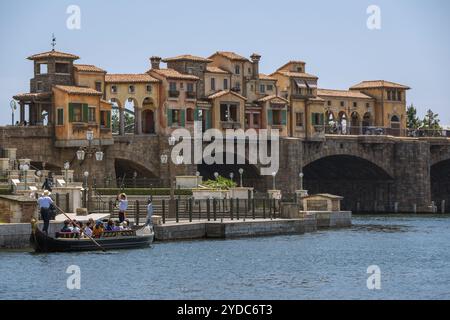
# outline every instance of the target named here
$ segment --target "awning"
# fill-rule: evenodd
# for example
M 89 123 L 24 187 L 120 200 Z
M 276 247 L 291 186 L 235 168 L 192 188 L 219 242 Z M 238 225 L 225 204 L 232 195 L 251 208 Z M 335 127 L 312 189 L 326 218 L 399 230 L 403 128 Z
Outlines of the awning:
M 307 88 L 307 84 L 306 84 L 305 80 L 301 79 L 303 80 L 295 80 L 295 82 L 298 88 Z
M 317 87 L 317 81 L 313 80 L 305 80 L 306 84 L 309 87 L 307 88 L 311 88 L 316 89 Z
M 313 80 L 305 79 L 297 79 L 299 80 L 295 80 L 295 82 L 298 88 L 303 88 L 316 89 L 317 87 L 317 81 Z

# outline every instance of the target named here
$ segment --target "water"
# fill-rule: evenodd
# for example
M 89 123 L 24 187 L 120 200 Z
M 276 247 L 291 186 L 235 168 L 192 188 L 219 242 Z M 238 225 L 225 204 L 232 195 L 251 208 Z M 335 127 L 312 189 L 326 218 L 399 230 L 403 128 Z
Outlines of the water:
M 108 253 L 39 254 L 7 251 L 0 252 L 0 299 L 450 299 L 450 216 L 366 216 L 354 218 L 354 228 L 299 235 L 219 241 L 201 241 L 153 244 L 152 248 Z M 68 290 L 65 284 L 69 275 L 65 271 L 69 265 L 78 265 L 81 269 L 81 290 Z M 366 283 L 368 277 L 367 268 L 372 265 L 381 267 L 381 290 L 368 290 Z

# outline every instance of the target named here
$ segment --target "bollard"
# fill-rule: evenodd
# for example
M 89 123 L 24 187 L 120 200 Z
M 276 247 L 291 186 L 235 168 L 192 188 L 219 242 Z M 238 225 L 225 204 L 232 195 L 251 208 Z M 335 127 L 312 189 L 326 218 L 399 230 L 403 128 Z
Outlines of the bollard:
M 356 212 L 360 212 L 361 210 L 361 203 L 358 201 L 356 205 Z
M 230 219 L 233 220 L 234 220 L 233 211 L 234 207 L 233 209 L 233 200 L 234 199 L 230 198 Z
M 213 217 L 214 221 L 216 221 L 217 215 L 217 204 L 216 199 L 213 199 Z
M 444 200 L 442 200 L 441 205 L 441 213 L 444 214 L 445 214 L 446 210 L 446 201 Z
M 175 209 L 176 217 L 176 223 L 179 223 L 179 199 L 176 199 L 175 201 L 175 205 L 176 205 L 175 207 L 176 211 Z
M 189 222 L 192 222 L 192 216 L 193 206 L 192 199 L 191 197 L 188 201 L 189 218 Z
M 238 197 L 236 200 L 236 210 L 237 210 L 236 212 L 237 220 L 240 220 L 240 200 Z
M 166 215 L 165 211 L 166 213 L 165 206 L 165 201 L 163 198 L 162 203 L 162 220 L 164 225 L 166 221 Z
M 266 203 L 265 199 L 262 199 L 263 203 L 263 219 L 266 219 Z
M 252 202 L 252 217 L 254 221 L 256 217 L 255 216 L 255 200 L 253 197 Z
M 135 203 L 135 225 L 137 225 L 138 227 L 139 223 L 140 214 L 139 210 L 140 212 L 139 204 L 139 200 L 136 200 Z
M 377 213 L 378 211 L 378 207 L 377 200 L 375 200 L 374 203 L 374 212 Z
M 207 199 L 207 221 L 210 221 L 210 199 Z
M 66 212 L 70 212 L 71 211 L 70 208 L 70 194 L 68 193 L 66 193 L 65 201 L 66 209 L 65 207 L 66 211 Z M 72 212 L 73 210 L 75 213 L 76 209 L 77 208 L 73 208 Z
M 272 213 L 272 209 L 273 211 L 272 207 L 272 203 L 271 199 L 268 199 L 269 205 L 269 217 L 271 221 L 273 216 Z

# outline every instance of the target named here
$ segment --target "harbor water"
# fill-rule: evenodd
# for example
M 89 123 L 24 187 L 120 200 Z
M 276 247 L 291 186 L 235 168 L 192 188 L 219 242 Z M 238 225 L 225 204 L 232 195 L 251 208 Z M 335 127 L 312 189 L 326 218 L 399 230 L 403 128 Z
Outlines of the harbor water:
M 146 249 L 97 253 L 38 254 L 21 251 L 0 251 L 0 299 L 276 299 L 450 299 L 450 216 L 391 215 L 387 216 L 354 216 L 352 228 L 321 231 L 299 235 L 228 240 L 157 243 Z M 367 280 L 371 275 L 366 270 L 371 266 L 378 266 L 381 288 L 372 290 L 368 289 Z M 78 266 L 80 273 L 80 289 L 69 289 L 67 283 L 72 274 L 66 273 L 69 266 Z

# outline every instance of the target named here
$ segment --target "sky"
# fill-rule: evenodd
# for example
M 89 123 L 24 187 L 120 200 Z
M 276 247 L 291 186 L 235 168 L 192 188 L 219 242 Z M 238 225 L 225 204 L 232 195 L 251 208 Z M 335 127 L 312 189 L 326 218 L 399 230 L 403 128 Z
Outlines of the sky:
M 82 57 L 76 62 L 96 65 L 112 73 L 142 73 L 150 68 L 149 56 L 168 57 L 188 53 L 207 57 L 217 51 L 232 51 L 248 57 L 254 52 L 261 54 L 260 72 L 271 73 L 290 59 L 306 61 L 306 71 L 319 76 L 319 87 L 331 89 L 347 89 L 363 80 L 387 80 L 407 85 L 412 88 L 407 95 L 407 103 L 415 105 L 421 118 L 429 108 L 439 114 L 443 125 L 450 125 L 450 113 L 447 109 L 450 80 L 450 1 L 444 0 L 316 0 L 312 1 L 292 0 L 229 0 L 225 1 L 205 0 L 70 0 L 0 0 L 0 107 L 0 125 L 12 123 L 9 104 L 13 95 L 29 91 L 29 79 L 33 77 L 33 63 L 25 58 L 30 55 L 51 50 L 51 34 L 56 36 L 56 50 L 72 53 Z M 367 26 L 368 14 L 367 9 L 371 4 L 380 7 L 381 29 L 370 30 Z M 66 9 L 71 5 L 77 5 L 81 10 L 80 29 L 69 29 L 66 23 L 70 16 Z

